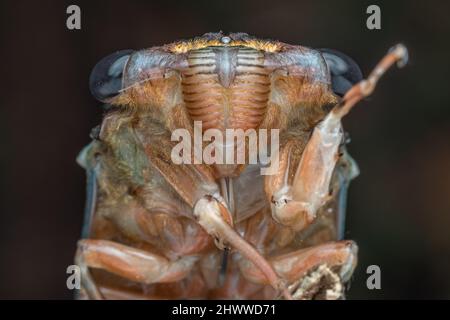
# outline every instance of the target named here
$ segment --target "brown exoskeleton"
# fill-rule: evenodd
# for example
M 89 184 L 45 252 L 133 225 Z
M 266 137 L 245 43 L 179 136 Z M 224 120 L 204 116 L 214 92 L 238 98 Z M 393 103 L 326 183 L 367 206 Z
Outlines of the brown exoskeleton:
M 364 81 L 358 67 L 349 57 L 331 50 L 318 50 L 271 41 L 259 40 L 242 33 L 232 34 L 212 33 L 195 39 L 139 51 L 119 51 L 103 59 L 94 69 L 91 76 L 91 91 L 96 98 L 108 104 L 102 124 L 93 131 L 93 142 L 79 155 L 79 162 L 88 172 L 88 194 L 83 239 L 78 242 L 76 262 L 82 269 L 82 297 L 95 299 L 108 298 L 146 298 L 151 299 L 200 298 L 273 299 L 281 296 L 287 299 L 343 298 L 345 284 L 351 276 L 357 262 L 357 246 L 353 241 L 342 240 L 346 187 L 358 171 L 345 149 L 341 120 L 357 102 L 372 92 L 380 76 L 395 62 L 404 63 L 407 57 L 406 49 L 401 45 L 394 47 Z M 279 151 L 270 150 L 277 153 L 278 167 L 272 175 L 260 175 L 261 164 L 174 163 L 170 155 L 177 142 L 171 140 L 171 133 L 180 127 L 192 133 L 194 121 L 202 121 L 202 130 L 215 129 L 222 133 L 229 129 L 279 129 Z

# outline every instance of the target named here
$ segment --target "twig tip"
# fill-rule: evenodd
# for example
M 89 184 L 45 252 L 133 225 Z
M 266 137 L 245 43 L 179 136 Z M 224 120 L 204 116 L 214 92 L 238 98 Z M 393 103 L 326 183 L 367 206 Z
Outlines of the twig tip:
M 390 53 L 394 53 L 397 59 L 397 66 L 400 68 L 404 67 L 408 62 L 409 58 L 409 54 L 407 49 L 406 46 L 401 43 L 396 45 L 389 50 Z

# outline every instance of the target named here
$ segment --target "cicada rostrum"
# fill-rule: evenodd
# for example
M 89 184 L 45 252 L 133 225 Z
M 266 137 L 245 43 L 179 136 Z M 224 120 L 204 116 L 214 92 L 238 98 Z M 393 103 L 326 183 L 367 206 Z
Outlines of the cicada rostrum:
M 109 298 L 188 299 L 336 299 L 344 297 L 345 284 L 351 276 L 357 261 L 357 244 L 342 238 L 347 185 L 359 171 L 345 148 L 345 140 L 341 120 L 357 102 L 372 92 L 380 76 L 395 62 L 404 63 L 407 56 L 405 46 L 397 45 L 385 56 L 364 81 L 356 62 L 335 50 L 318 50 L 274 41 L 260 40 L 243 33 L 211 33 L 194 39 L 138 51 L 119 51 L 101 60 L 94 68 L 90 80 L 91 93 L 99 100 L 106 103 L 104 121 L 91 133 L 93 140 L 80 154 L 78 161 L 87 171 L 88 189 L 84 228 L 75 259 L 81 270 L 82 289 L 79 297 L 95 299 Z M 265 146 L 266 153 L 258 153 Z

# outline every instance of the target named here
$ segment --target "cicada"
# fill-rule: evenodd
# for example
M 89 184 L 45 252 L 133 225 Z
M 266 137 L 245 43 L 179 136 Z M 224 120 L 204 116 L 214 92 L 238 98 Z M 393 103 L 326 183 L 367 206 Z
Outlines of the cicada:
M 82 238 L 78 243 L 75 260 L 81 271 L 81 298 L 106 299 L 340 299 L 345 296 L 345 288 L 357 264 L 357 244 L 343 238 L 346 193 L 349 182 L 358 174 L 357 166 L 346 150 L 346 140 L 341 120 L 358 101 L 371 94 L 380 76 L 394 63 L 404 64 L 408 53 L 403 45 L 393 47 L 365 80 L 356 63 L 346 55 L 333 50 L 311 48 L 255 38 L 243 33 L 210 33 L 193 39 L 137 51 L 123 50 L 107 56 L 94 67 L 90 79 L 90 89 L 95 98 L 106 104 L 103 120 L 91 133 L 93 140 L 80 154 L 78 161 L 87 171 L 87 200 Z M 261 147 L 266 141 L 268 160 L 251 156 L 252 147 Z M 178 129 L 191 138 L 183 144 L 193 148 L 180 148 L 180 139 L 173 136 Z M 229 132 L 244 133 L 244 139 L 220 140 L 220 135 L 227 136 Z M 267 131 L 265 139 L 257 136 L 246 133 Z M 205 151 L 211 156 L 204 162 Z M 226 155 L 230 161 L 220 162 Z

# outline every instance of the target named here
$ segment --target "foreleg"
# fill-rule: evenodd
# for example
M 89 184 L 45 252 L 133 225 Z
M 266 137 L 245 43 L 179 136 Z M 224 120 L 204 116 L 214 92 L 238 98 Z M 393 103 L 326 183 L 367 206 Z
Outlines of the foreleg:
M 294 176 L 292 184 L 288 184 L 288 175 L 291 163 L 290 159 L 295 143 L 287 143 L 281 151 L 280 161 L 281 165 L 278 174 L 266 177 L 266 189 L 272 201 L 272 216 L 280 223 L 291 227 L 296 230 L 302 230 L 314 220 L 318 209 L 328 201 L 330 182 L 338 157 L 338 149 L 342 139 L 343 133 L 341 125 L 341 120 L 351 109 L 356 103 L 373 92 L 377 82 L 383 73 L 395 62 L 405 60 L 407 56 L 406 47 L 399 45 L 392 49 L 381 61 L 367 79 L 362 81 L 351 88 L 345 95 L 342 100 L 315 128 L 303 152 Z

